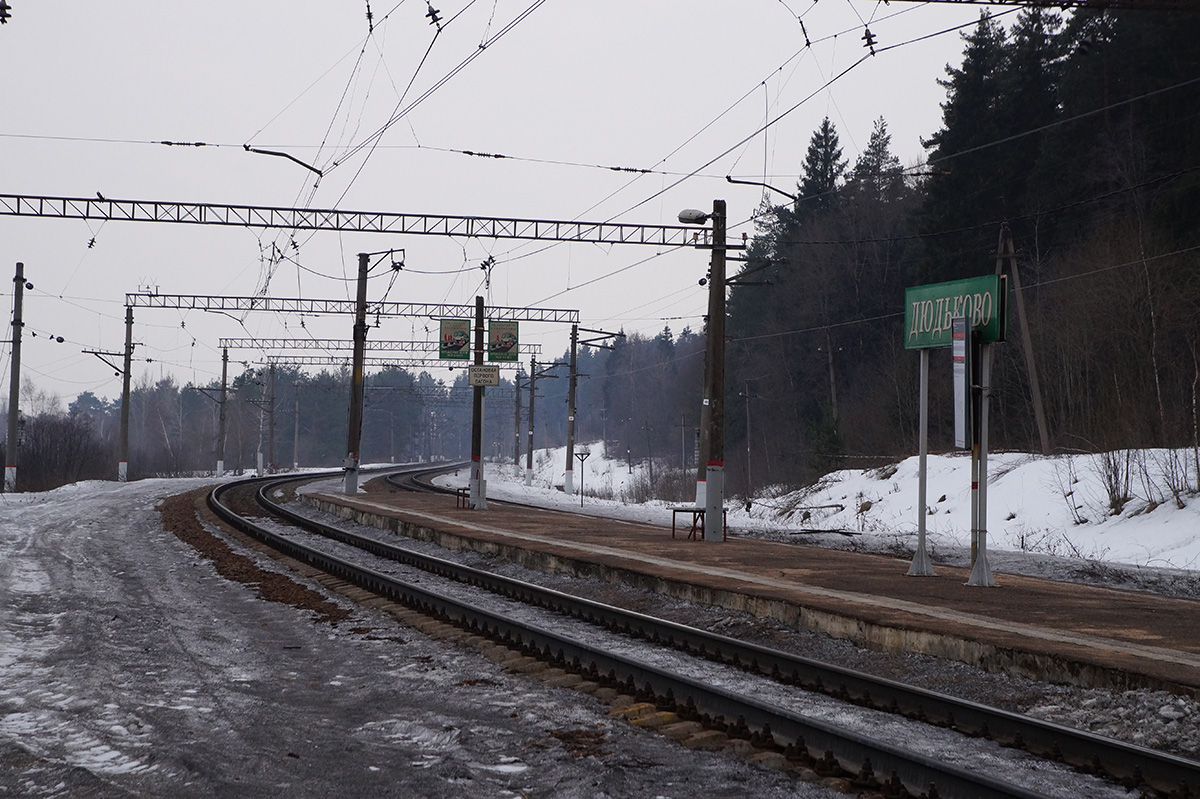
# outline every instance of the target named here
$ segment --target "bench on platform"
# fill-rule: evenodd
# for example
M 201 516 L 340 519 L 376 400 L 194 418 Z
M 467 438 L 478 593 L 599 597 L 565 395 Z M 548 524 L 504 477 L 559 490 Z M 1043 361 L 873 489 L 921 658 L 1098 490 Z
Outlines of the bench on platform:
M 462 487 L 457 489 L 456 490 L 456 507 L 461 508 L 470 508 L 470 489 L 467 487 Z
M 676 520 L 678 515 L 682 513 L 691 514 L 691 524 L 687 539 L 692 540 L 703 540 L 704 536 L 706 508 L 691 506 L 672 507 L 672 538 L 676 538 Z M 722 540 L 727 540 L 727 509 L 722 508 Z

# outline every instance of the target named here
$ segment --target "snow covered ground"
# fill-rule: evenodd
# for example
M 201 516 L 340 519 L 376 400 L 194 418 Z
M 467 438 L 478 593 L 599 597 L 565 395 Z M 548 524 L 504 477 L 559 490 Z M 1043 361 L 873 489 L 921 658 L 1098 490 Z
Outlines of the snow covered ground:
M 997 555 L 993 568 L 1013 570 L 1021 562 L 1045 572 L 1048 559 L 1110 564 L 1188 574 L 1200 569 L 1200 496 L 1170 487 L 1197 483 L 1194 456 L 1190 450 L 1153 450 L 1056 457 L 1004 452 L 990 455 L 988 487 L 988 550 Z M 873 551 L 910 552 L 915 546 L 918 520 L 918 459 L 912 456 L 888 468 L 832 472 L 812 488 L 789 492 L 772 488 L 757 492 L 747 512 L 741 497 L 727 500 L 731 533 L 780 536 L 808 534 L 816 542 Z M 936 561 L 959 564 L 970 545 L 970 459 L 965 454 L 928 456 L 927 531 L 929 551 Z M 574 466 L 576 488 L 582 473 L 584 511 L 670 525 L 672 502 L 629 503 L 625 499 L 635 481 L 644 480 L 644 465 L 607 459 L 599 442 L 590 445 L 590 457 Z M 525 469 L 508 464 L 487 464 L 485 471 L 489 496 L 561 507 L 580 507 L 580 497 L 562 494 L 565 448 L 535 452 L 532 486 L 525 486 Z M 1107 484 L 1127 500 L 1114 512 Z M 456 478 L 444 478 L 448 484 L 466 485 L 466 470 Z M 855 537 L 816 535 L 821 530 L 854 533 Z
M 253 583 L 222 577 L 209 558 L 165 529 L 159 508 L 165 499 L 210 481 L 181 479 L 79 484 L 39 494 L 0 495 L 0 797 L 354 797 L 669 797 L 829 797 L 836 794 L 722 755 L 684 750 L 663 737 L 611 719 L 601 702 L 506 672 L 479 654 L 423 635 L 383 614 L 328 596 L 347 616 L 337 622 L 277 601 L 264 601 L 257 587 L 279 564 L 248 551 Z
M 372 795 L 496 797 L 525 795 L 711 797 L 824 795 L 823 791 L 718 755 L 685 751 L 655 735 L 611 722 L 601 704 L 511 675 L 480 656 L 423 636 L 383 615 L 331 596 L 350 616 L 337 624 L 315 619 L 312 612 L 258 598 L 254 587 L 224 579 L 205 556 L 165 529 L 158 509 L 166 498 L 211 481 L 189 479 L 83 483 L 40 494 L 0 495 L 0 796 L 283 796 Z M 989 524 L 996 569 L 1068 573 L 1061 563 L 1085 563 L 1099 580 L 1134 571 L 1163 575 L 1196 586 L 1200 502 L 1169 489 L 1188 453 L 1148 452 L 1102 458 L 992 457 Z M 915 458 L 888 469 L 838 472 L 808 491 L 757 495 L 748 511 L 730 502 L 733 533 L 886 551 L 911 547 L 916 529 Z M 967 458 L 934 456 L 930 461 L 928 529 L 935 563 L 962 561 L 969 539 Z M 582 473 L 583 486 L 618 498 L 582 497 L 585 512 L 670 524 L 670 503 L 632 504 L 618 499 L 638 479 L 638 468 L 604 458 L 595 445 Z M 560 492 L 565 452 L 539 453 L 532 487 L 525 487 L 523 468 L 487 464 L 488 496 L 578 507 L 581 498 Z M 1128 475 L 1128 500 L 1113 514 L 1103 478 Z M 251 553 L 260 570 L 280 571 L 275 562 Z M 1146 704 L 1145 697 L 1131 696 L 1123 707 Z

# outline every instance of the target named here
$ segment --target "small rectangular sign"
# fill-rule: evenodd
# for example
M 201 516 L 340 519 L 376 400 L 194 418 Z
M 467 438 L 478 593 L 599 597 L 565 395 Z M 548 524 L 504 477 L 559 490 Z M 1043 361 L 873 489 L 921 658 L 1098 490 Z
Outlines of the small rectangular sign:
M 965 317 L 971 330 L 979 335 L 980 341 L 991 343 L 1005 340 L 1007 328 L 1007 279 L 999 274 L 908 288 L 905 294 L 905 348 L 915 349 L 950 346 L 952 342 L 951 328 L 953 317 Z
M 440 323 L 439 358 L 443 359 L 464 360 L 470 359 L 471 351 L 471 319 L 442 319 Z
M 480 387 L 499 386 L 500 370 L 500 366 L 491 364 L 477 365 L 472 364 L 468 368 L 468 382 L 471 387 Z
M 518 321 L 489 321 L 488 344 L 488 360 L 502 362 L 516 362 L 518 358 Z
M 972 449 L 971 357 L 970 335 L 965 317 L 955 317 L 952 321 L 952 333 L 953 341 L 951 349 L 954 399 L 954 435 L 956 448 L 965 449 Z

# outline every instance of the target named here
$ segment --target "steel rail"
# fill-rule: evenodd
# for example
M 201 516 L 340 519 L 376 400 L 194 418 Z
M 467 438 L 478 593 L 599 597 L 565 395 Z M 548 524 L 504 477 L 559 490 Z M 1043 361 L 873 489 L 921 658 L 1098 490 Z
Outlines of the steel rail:
M 295 559 L 358 586 L 430 615 L 504 642 L 610 684 L 617 685 L 661 706 L 678 708 L 682 715 L 702 718 L 733 736 L 779 745 L 782 741 L 795 749 L 823 751 L 826 757 L 816 764 L 835 765 L 848 774 L 892 774 L 911 794 L 978 799 L 1034 799 L 1044 794 L 913 752 L 831 724 L 767 705 L 750 698 L 670 672 L 634 658 L 614 654 L 537 626 L 505 617 L 303 545 L 240 516 L 221 501 L 227 491 L 258 483 L 261 497 L 280 484 L 306 478 L 280 479 L 276 477 L 226 483 L 209 492 L 208 505 L 218 516 L 236 528 Z
M 1185 786 L 1200 795 L 1200 763 L 1132 744 L 811 659 L 601 603 L 405 549 L 312 520 L 262 497 L 269 510 L 303 527 L 386 558 L 619 631 L 742 668 L 841 699 L 942 725 L 969 735 L 985 737 L 1110 778 L 1130 788 L 1145 783 L 1164 794 Z M 411 487 L 386 476 L 389 483 L 401 489 L 454 493 L 420 479 L 447 469 L 420 469 L 407 473 Z

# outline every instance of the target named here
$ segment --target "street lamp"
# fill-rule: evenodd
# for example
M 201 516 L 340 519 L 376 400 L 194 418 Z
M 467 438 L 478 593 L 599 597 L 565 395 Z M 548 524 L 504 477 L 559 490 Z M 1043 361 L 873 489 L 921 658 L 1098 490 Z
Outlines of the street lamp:
M 703 480 L 697 479 L 697 506 L 703 505 L 705 512 L 704 541 L 724 541 L 723 499 L 724 495 L 724 396 L 725 318 L 726 204 L 724 200 L 714 200 L 711 214 L 694 209 L 680 211 L 678 218 L 681 223 L 702 225 L 712 220 L 710 273 L 708 281 L 709 295 L 706 352 L 706 380 L 702 414 L 701 454 L 704 462 Z

